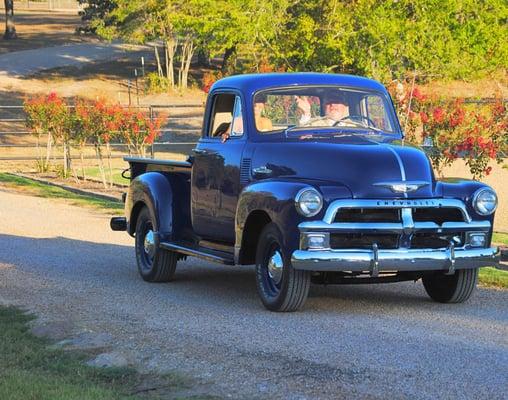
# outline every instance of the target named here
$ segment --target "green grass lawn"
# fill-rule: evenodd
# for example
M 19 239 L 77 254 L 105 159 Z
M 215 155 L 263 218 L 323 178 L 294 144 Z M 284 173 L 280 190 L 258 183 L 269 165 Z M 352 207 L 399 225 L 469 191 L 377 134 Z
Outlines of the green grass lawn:
M 73 204 L 83 206 L 89 206 L 110 212 L 113 211 L 118 214 L 124 208 L 121 202 L 112 201 L 89 195 L 83 195 L 74 193 L 65 189 L 45 184 L 37 181 L 7 173 L 0 172 L 0 183 L 16 188 L 40 197 L 51 198 L 59 198 L 68 200 Z
M 489 267 L 485 267 L 480 269 L 479 274 L 479 282 L 484 285 L 488 286 L 492 286 L 508 289 L 508 271 L 501 270 Z
M 479 283 L 489 286 L 493 286 L 501 288 L 508 288 L 508 271 L 491 268 L 488 267 L 480 269 L 479 275 Z M 493 243 L 504 246 L 508 246 L 508 234 L 504 233 L 494 233 L 493 238 Z
M 133 369 L 103 369 L 88 367 L 83 362 L 86 358 L 86 354 L 48 348 L 48 341 L 33 336 L 29 331 L 28 324 L 34 317 L 26 314 L 16 308 L 6 307 L 0 307 L 0 399 L 19 400 L 35 399 L 39 400 L 67 400 L 134 399 L 138 398 L 129 395 L 140 382 L 140 378 Z
M 500 245 L 508 246 L 508 234 L 506 233 L 501 233 L 495 232 L 493 235 L 493 240 L 492 238 L 493 243 L 502 244 Z
M 121 174 L 123 170 L 122 168 L 112 168 L 112 173 L 113 183 L 118 184 L 125 185 L 129 185 L 130 181 L 122 177 Z M 101 173 L 98 167 L 86 167 L 85 170 L 86 177 L 98 181 L 102 181 Z M 110 183 L 109 182 L 109 171 L 107 170 L 105 171 L 106 177 L 106 182 Z M 81 177 L 81 169 L 78 172 Z
M 57 348 L 48 340 L 31 335 L 29 324 L 35 317 L 17 308 L 0 306 L 0 400 L 136 400 L 140 399 L 151 400 L 167 398 L 185 400 L 218 400 L 219 397 L 208 395 L 194 395 L 186 393 L 182 397 L 176 394 L 182 390 L 188 392 L 192 387 L 191 381 L 186 376 L 176 373 L 157 375 L 152 373 L 143 375 L 132 368 L 98 368 L 86 366 L 85 361 L 95 357 L 92 353 L 65 350 Z

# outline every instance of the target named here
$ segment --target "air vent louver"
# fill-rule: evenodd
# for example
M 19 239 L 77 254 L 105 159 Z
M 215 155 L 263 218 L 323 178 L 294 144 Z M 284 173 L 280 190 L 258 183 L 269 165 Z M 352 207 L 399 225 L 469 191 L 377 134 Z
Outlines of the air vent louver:
M 240 183 L 243 185 L 247 184 L 250 180 L 251 168 L 251 159 L 249 158 L 244 158 L 242 161 L 241 165 L 240 174 Z

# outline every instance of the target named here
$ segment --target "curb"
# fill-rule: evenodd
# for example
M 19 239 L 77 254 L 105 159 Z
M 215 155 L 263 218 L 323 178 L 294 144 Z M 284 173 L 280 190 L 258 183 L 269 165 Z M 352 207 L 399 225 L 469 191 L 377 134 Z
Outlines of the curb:
M 109 201 L 113 201 L 121 203 L 121 199 L 117 197 L 89 190 L 80 189 L 70 186 L 58 183 L 56 183 L 43 179 L 20 173 L 9 173 L 9 174 L 31 180 L 51 186 L 58 187 L 77 194 L 96 197 Z

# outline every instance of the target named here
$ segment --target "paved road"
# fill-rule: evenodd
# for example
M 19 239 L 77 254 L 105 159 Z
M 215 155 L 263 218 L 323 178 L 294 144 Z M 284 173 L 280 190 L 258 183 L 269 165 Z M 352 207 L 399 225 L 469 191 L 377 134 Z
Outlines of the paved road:
M 27 76 L 35 73 L 39 71 L 59 67 L 81 65 L 101 60 L 110 60 L 124 57 L 128 51 L 137 51 L 147 49 L 143 46 L 136 46 L 119 43 L 81 43 L 27 50 L 8 53 L 0 55 L 0 75 L 6 75 L 14 77 Z
M 180 371 L 193 377 L 197 389 L 225 398 L 274 399 L 343 399 L 360 398 L 383 399 L 458 399 L 463 398 L 506 399 L 508 376 L 508 291 L 480 289 L 468 303 L 460 305 L 442 305 L 430 302 L 419 284 L 410 283 L 387 285 L 335 287 L 313 287 L 305 311 L 291 314 L 270 313 L 262 308 L 255 293 L 253 269 L 222 267 L 190 259 L 179 266 L 177 280 L 170 284 L 147 284 L 137 277 L 131 240 L 126 234 L 109 232 L 107 215 L 63 204 L 0 190 L 0 300 L 27 306 L 40 315 L 42 321 L 70 321 L 74 333 L 86 331 L 112 334 L 114 348 L 131 358 L 141 369 L 161 371 Z

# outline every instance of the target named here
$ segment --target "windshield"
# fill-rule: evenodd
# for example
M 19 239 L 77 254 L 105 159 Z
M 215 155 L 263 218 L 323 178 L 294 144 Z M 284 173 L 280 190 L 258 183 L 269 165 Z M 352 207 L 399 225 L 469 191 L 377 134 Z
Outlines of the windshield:
M 254 112 L 256 128 L 260 134 L 269 134 L 284 131 L 288 132 L 309 131 L 320 133 L 325 127 L 327 132 L 360 130 L 370 133 L 383 133 L 394 134 L 396 131 L 391 103 L 380 93 L 363 90 L 324 86 L 309 86 L 297 88 L 279 88 L 258 92 L 254 97 Z

